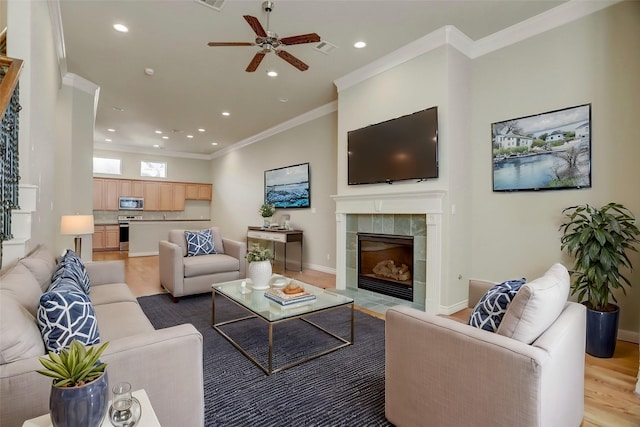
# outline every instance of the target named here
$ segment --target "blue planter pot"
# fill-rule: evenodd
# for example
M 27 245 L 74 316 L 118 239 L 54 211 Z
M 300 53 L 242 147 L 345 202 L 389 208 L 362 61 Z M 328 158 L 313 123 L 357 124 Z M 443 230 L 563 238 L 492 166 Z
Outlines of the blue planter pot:
M 617 337 L 619 314 L 619 307 L 614 305 L 615 311 L 605 312 L 596 311 L 587 307 L 586 324 L 586 352 L 593 356 L 601 358 L 608 358 L 612 357 L 615 351 Z
M 83 386 L 69 388 L 52 386 L 50 397 L 50 410 L 51 420 L 54 427 L 99 427 L 106 415 L 109 396 L 108 379 L 106 371 L 101 377 Z

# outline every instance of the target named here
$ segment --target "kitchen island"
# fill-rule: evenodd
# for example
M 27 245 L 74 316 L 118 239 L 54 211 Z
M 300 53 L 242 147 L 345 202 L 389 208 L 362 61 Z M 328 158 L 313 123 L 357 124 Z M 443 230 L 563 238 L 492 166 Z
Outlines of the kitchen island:
M 158 255 L 159 251 L 158 246 L 160 240 L 166 240 L 168 236 L 169 231 L 174 229 L 197 230 L 201 230 L 211 227 L 211 223 L 210 219 L 173 219 L 171 220 L 139 220 L 130 222 L 129 235 L 129 257 L 151 256 Z

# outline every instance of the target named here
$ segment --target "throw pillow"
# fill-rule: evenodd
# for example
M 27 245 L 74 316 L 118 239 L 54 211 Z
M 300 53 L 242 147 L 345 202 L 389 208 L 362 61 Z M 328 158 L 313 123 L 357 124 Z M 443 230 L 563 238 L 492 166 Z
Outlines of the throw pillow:
M 61 278 L 69 278 L 75 281 L 78 285 L 87 295 L 90 293 L 91 287 L 90 280 L 85 265 L 75 252 L 69 249 L 68 249 L 60 261 L 52 277 L 50 286 L 48 291 L 53 291 Z
M 509 305 L 521 287 L 526 283 L 526 278 L 521 279 L 506 281 L 493 286 L 478 302 L 474 308 L 469 321 L 469 325 L 492 332 L 496 332 Z
M 556 263 L 541 277 L 523 285 L 506 312 L 497 333 L 528 344 L 534 342 L 558 317 L 566 305 L 570 287 L 570 277 L 568 271 L 562 264 Z
M 28 312 L 18 301 L 11 296 L 0 292 L 0 364 L 6 364 L 18 360 L 44 355 L 44 348 L 43 341 L 33 315 Z
M 217 254 L 213 241 L 212 229 L 206 229 L 199 231 L 186 231 L 184 232 L 187 245 L 187 256 L 194 256 L 212 254 Z
M 86 345 L 91 345 L 100 343 L 98 327 L 94 310 L 87 295 L 76 289 L 62 289 L 57 291 L 53 291 L 42 294 L 38 311 L 38 323 L 46 350 L 56 352 L 64 348 L 68 348 L 73 340 L 77 340 Z

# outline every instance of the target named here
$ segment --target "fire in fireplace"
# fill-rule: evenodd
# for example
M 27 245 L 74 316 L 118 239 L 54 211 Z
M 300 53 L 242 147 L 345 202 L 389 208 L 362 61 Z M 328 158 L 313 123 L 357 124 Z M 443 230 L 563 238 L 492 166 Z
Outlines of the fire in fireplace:
M 367 233 L 358 233 L 358 287 L 364 289 L 407 300 L 413 302 L 413 236 L 407 236 Z

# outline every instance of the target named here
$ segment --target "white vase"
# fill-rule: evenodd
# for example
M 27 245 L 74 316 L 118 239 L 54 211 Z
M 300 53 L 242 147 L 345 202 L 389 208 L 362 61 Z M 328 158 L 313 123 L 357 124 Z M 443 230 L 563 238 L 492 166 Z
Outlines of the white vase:
M 263 228 L 267 229 L 270 228 L 271 220 L 272 217 L 263 217 Z
M 266 260 L 264 261 L 257 261 L 249 263 L 249 277 L 252 281 L 252 288 L 255 290 L 264 290 L 269 288 L 269 282 L 272 275 L 272 268 L 271 261 Z

